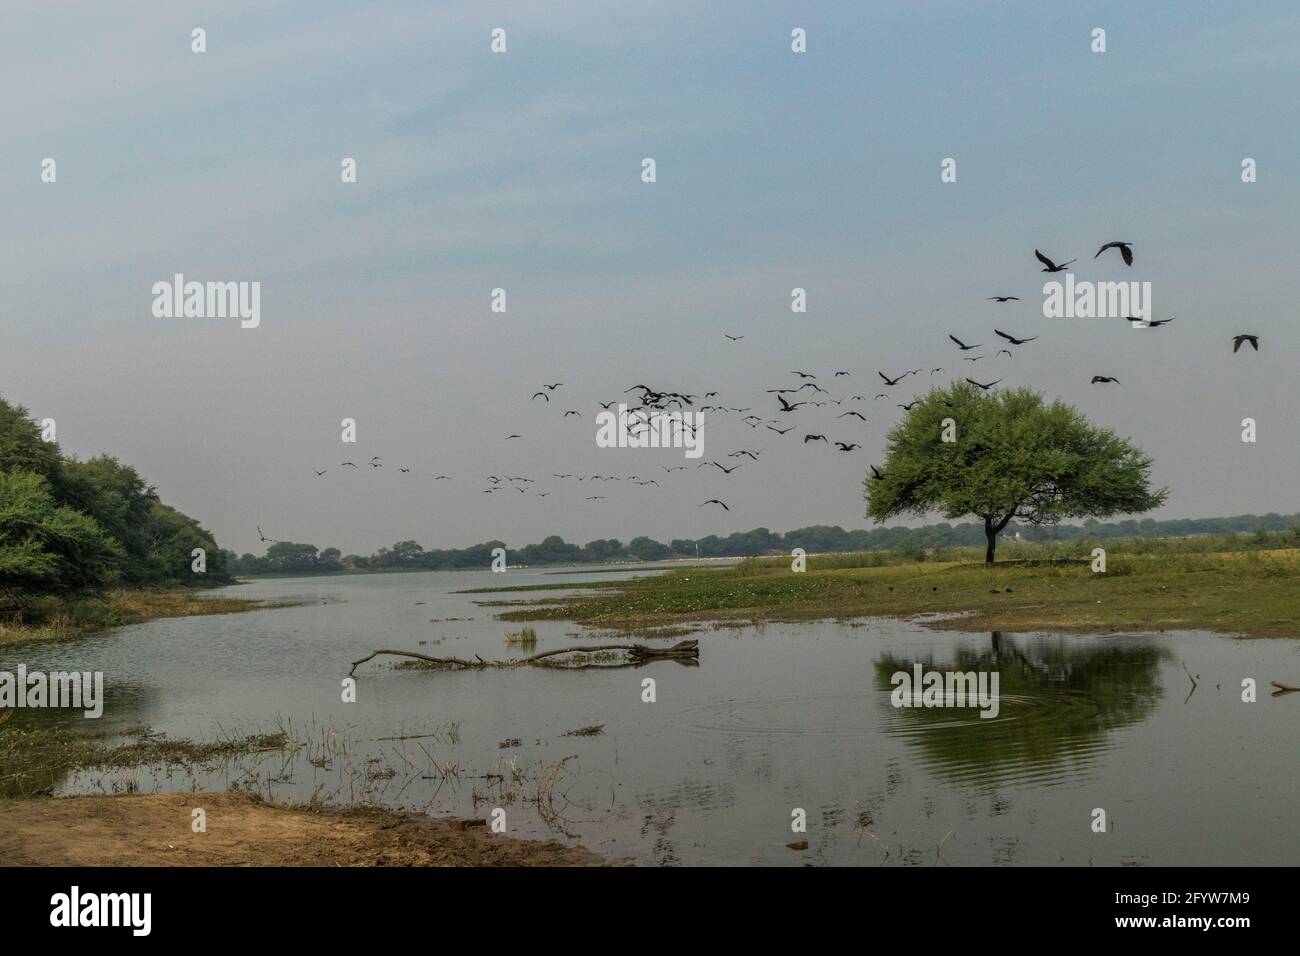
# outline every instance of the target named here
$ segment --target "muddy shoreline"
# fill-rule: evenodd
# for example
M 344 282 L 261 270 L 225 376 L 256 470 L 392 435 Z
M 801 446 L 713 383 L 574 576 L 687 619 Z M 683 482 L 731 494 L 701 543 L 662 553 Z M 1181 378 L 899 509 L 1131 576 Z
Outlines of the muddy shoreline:
M 0 859 L 8 866 L 597 866 L 610 862 L 588 850 L 551 841 L 528 840 L 492 833 L 482 820 L 438 818 L 376 808 L 326 809 L 270 804 L 238 791 L 0 800 Z M 196 808 L 204 811 L 205 832 L 193 832 Z

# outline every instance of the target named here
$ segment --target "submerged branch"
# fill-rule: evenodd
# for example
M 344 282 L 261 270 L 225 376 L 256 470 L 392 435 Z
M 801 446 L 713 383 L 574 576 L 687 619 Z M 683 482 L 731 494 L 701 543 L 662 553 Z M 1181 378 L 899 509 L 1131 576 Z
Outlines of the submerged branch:
M 487 661 L 476 655 L 474 660 L 453 657 L 439 658 L 411 651 L 390 649 L 377 649 L 368 655 L 353 662 L 349 674 L 354 676 L 356 667 L 380 655 L 390 655 L 414 658 L 439 667 L 470 669 L 481 669 L 491 667 L 513 667 L 522 665 L 564 667 L 610 666 L 597 663 L 563 664 L 549 662 L 548 658 L 577 653 L 594 653 L 610 651 L 622 651 L 627 652 L 633 665 L 656 659 L 675 659 L 685 662 L 698 660 L 698 640 L 685 640 L 667 648 L 660 648 L 635 644 L 607 644 L 562 648 L 543 652 L 519 659 Z

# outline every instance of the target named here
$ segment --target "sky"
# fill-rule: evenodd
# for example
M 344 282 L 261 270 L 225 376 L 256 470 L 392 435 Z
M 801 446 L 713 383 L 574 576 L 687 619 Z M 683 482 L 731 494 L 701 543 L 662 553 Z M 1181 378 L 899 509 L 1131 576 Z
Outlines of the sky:
M 65 453 L 117 455 L 236 552 L 262 552 L 256 533 L 364 554 L 412 537 L 426 547 L 647 535 L 658 539 L 826 524 L 866 528 L 861 480 L 911 396 L 970 372 L 1068 401 L 1154 457 L 1153 482 L 1172 491 L 1156 518 L 1300 511 L 1300 381 L 1297 377 L 1300 8 L 1291 3 L 820 2 L 484 3 L 8 2 L 0 51 L 10 81 L 0 86 L 0 395 L 54 421 Z M 792 370 L 811 372 L 845 405 L 800 409 L 787 436 L 705 414 L 704 457 L 743 465 L 730 476 L 684 459 L 681 450 L 597 447 L 595 412 L 639 382 L 778 417 L 772 389 L 800 384 Z M 1177 319 L 1160 329 L 1134 329 L 1119 318 L 1046 318 L 1036 248 L 1073 265 L 1076 281 L 1150 281 L 1154 317 Z M 261 320 L 154 316 L 152 286 L 178 273 L 195 280 L 261 282 Z M 487 474 L 533 477 L 528 492 L 483 494 Z M 659 486 L 552 479 L 555 472 L 656 478 Z M 886 391 L 875 374 L 944 366 Z M 1133 242 L 1134 266 L 1095 250 L 1114 238 Z M 850 454 L 799 439 L 806 431 L 864 446 Z M 993 327 L 1035 340 L 999 357 Z M 980 362 L 965 364 L 947 334 L 984 345 Z M 1261 351 L 1232 354 L 1231 335 L 1258 333 Z M 341 443 L 342 419 L 356 419 L 358 442 Z M 791 312 L 791 289 L 806 289 L 807 312 Z M 1257 442 L 1240 441 L 1245 417 L 1257 420 Z M 356 159 L 357 182 L 341 182 L 341 162 Z M 207 52 L 191 51 L 193 29 L 206 30 Z M 793 29 L 806 30 L 807 52 L 791 51 Z M 1257 181 L 1241 181 L 1244 158 L 1256 160 Z M 56 182 L 42 182 L 43 159 L 56 160 Z M 956 160 L 956 181 L 941 181 L 943 159 Z M 1106 52 L 1092 52 L 1094 28 L 1106 30 Z M 505 30 L 506 53 L 490 49 L 495 28 Z M 496 288 L 506 290 L 506 312 L 490 310 Z M 642 181 L 643 158 L 655 159 L 655 182 Z M 559 381 L 551 402 L 529 396 Z M 834 417 L 859 408 L 868 422 Z

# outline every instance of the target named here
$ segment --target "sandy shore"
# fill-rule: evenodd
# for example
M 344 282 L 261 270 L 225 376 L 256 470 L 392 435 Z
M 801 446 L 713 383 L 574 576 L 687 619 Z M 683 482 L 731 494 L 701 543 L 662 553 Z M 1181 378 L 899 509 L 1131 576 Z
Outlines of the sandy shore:
M 57 865 L 82 866 L 561 866 L 603 864 L 605 860 L 584 849 L 493 834 L 480 821 L 448 820 L 382 810 L 312 810 L 271 805 L 239 793 L 183 793 L 175 794 L 0 800 L 0 861 L 9 866 Z M 206 810 L 206 833 L 191 832 L 192 812 L 196 807 Z

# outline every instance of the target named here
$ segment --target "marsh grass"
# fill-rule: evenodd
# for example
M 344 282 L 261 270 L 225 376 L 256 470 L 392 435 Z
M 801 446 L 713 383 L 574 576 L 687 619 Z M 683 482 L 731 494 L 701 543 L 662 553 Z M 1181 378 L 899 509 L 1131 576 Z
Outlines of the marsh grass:
M 100 630 L 161 618 L 237 613 L 269 608 L 290 606 L 291 602 L 273 602 L 212 595 L 185 589 L 120 589 L 97 594 L 31 597 L 21 609 L 11 609 L 0 615 L 0 644 L 32 640 L 62 639 Z
M 530 626 L 526 626 L 518 631 L 513 631 L 505 633 L 505 641 L 507 645 L 525 647 L 534 647 L 538 641 L 538 637 L 535 629 Z
M 1107 542 L 1107 573 L 1091 572 L 1091 545 L 1082 553 L 1045 554 L 1006 548 L 1006 559 L 987 569 L 980 561 L 882 561 L 881 554 L 809 556 L 805 573 L 792 573 L 789 558 L 752 560 L 730 568 L 687 568 L 621 582 L 613 592 L 603 587 L 499 614 L 500 619 L 514 621 L 562 619 L 622 633 L 708 622 L 748 622 L 962 614 L 962 618 L 945 620 L 943 627 L 974 630 L 1066 630 L 1087 631 L 1204 629 L 1259 636 L 1300 636 L 1300 550 L 1273 548 L 1216 553 L 1197 549 L 1124 552 L 1116 542 Z

